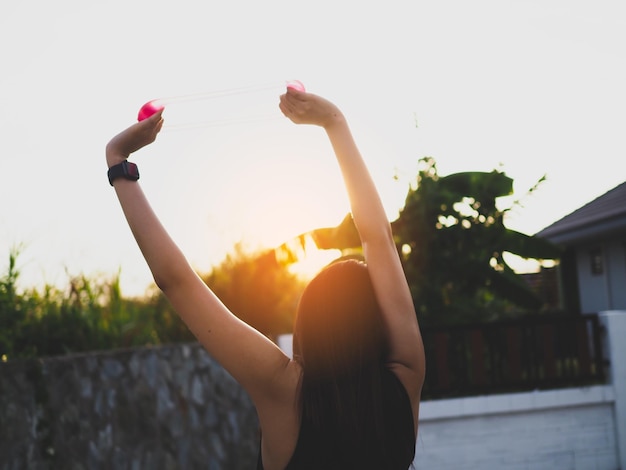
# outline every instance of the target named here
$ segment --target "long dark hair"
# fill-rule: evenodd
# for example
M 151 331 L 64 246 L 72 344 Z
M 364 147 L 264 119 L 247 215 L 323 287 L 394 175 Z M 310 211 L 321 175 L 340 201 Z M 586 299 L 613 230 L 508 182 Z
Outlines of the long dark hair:
M 388 355 L 388 343 L 383 320 L 366 264 L 355 260 L 345 260 L 328 265 L 307 286 L 299 303 L 294 333 L 294 359 L 301 363 L 303 371 L 300 388 L 300 403 L 303 425 L 299 442 L 306 439 L 316 443 L 316 449 L 310 449 L 319 465 L 336 464 L 342 468 L 408 468 L 403 462 L 412 461 L 415 443 L 407 423 L 413 428 L 412 413 L 404 389 L 397 379 L 386 367 L 385 362 Z M 401 466 L 393 466 L 394 459 L 401 459 Z M 398 424 L 398 415 L 404 424 Z M 357 465 L 359 458 L 364 462 Z

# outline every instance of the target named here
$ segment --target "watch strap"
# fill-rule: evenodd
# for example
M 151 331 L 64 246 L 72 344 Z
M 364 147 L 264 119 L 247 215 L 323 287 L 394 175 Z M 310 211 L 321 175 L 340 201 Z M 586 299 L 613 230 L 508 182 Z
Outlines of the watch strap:
M 120 177 L 133 181 L 137 181 L 139 178 L 139 173 L 137 165 L 135 163 L 125 160 L 109 168 L 107 174 L 110 185 L 113 186 L 114 180 Z

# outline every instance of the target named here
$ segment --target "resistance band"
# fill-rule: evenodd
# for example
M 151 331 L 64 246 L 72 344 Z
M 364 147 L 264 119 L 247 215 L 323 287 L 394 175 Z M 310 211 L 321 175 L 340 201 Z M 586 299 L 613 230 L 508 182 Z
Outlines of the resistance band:
M 177 96 L 155 99 L 147 102 L 140 108 L 137 118 L 139 122 L 164 109 L 168 105 L 188 101 L 195 101 L 219 98 L 231 96 L 270 90 L 276 88 L 275 84 L 271 85 L 261 85 L 235 88 L 217 91 Z M 249 117 L 214 120 L 202 123 L 193 123 L 173 125 L 166 128 L 170 129 L 186 129 L 196 127 L 205 127 L 220 126 L 239 123 L 252 122 L 276 118 L 274 116 L 247 116 Z M 298 80 L 287 81 L 286 86 L 304 92 L 306 87 Z

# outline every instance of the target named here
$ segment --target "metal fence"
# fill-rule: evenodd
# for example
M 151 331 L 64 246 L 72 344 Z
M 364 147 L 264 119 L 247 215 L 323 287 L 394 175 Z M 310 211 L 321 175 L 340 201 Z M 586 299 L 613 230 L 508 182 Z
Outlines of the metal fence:
M 604 361 L 602 354 L 600 325 L 597 315 L 573 315 L 539 315 L 521 320 L 504 321 L 482 324 L 442 327 L 427 327 L 422 329 L 427 362 L 427 373 L 422 398 L 429 399 L 580 386 L 605 382 Z

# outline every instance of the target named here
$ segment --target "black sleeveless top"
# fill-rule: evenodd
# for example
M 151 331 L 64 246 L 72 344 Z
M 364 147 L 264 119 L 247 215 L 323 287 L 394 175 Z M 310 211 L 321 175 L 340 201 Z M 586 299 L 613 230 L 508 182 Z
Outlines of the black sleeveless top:
M 360 449 L 356 451 L 347 449 L 338 442 L 329 446 L 327 436 L 321 436 L 313 430 L 311 424 L 304 421 L 301 424 L 299 435 L 295 450 L 285 470 L 348 470 L 352 469 L 375 470 L 406 470 L 411 466 L 415 453 L 415 432 L 411 404 L 408 394 L 400 381 L 393 372 L 385 368 L 383 375 L 383 390 L 384 418 L 386 442 L 392 451 L 390 455 L 383 456 L 378 449 Z M 256 470 L 264 470 L 260 448 Z

